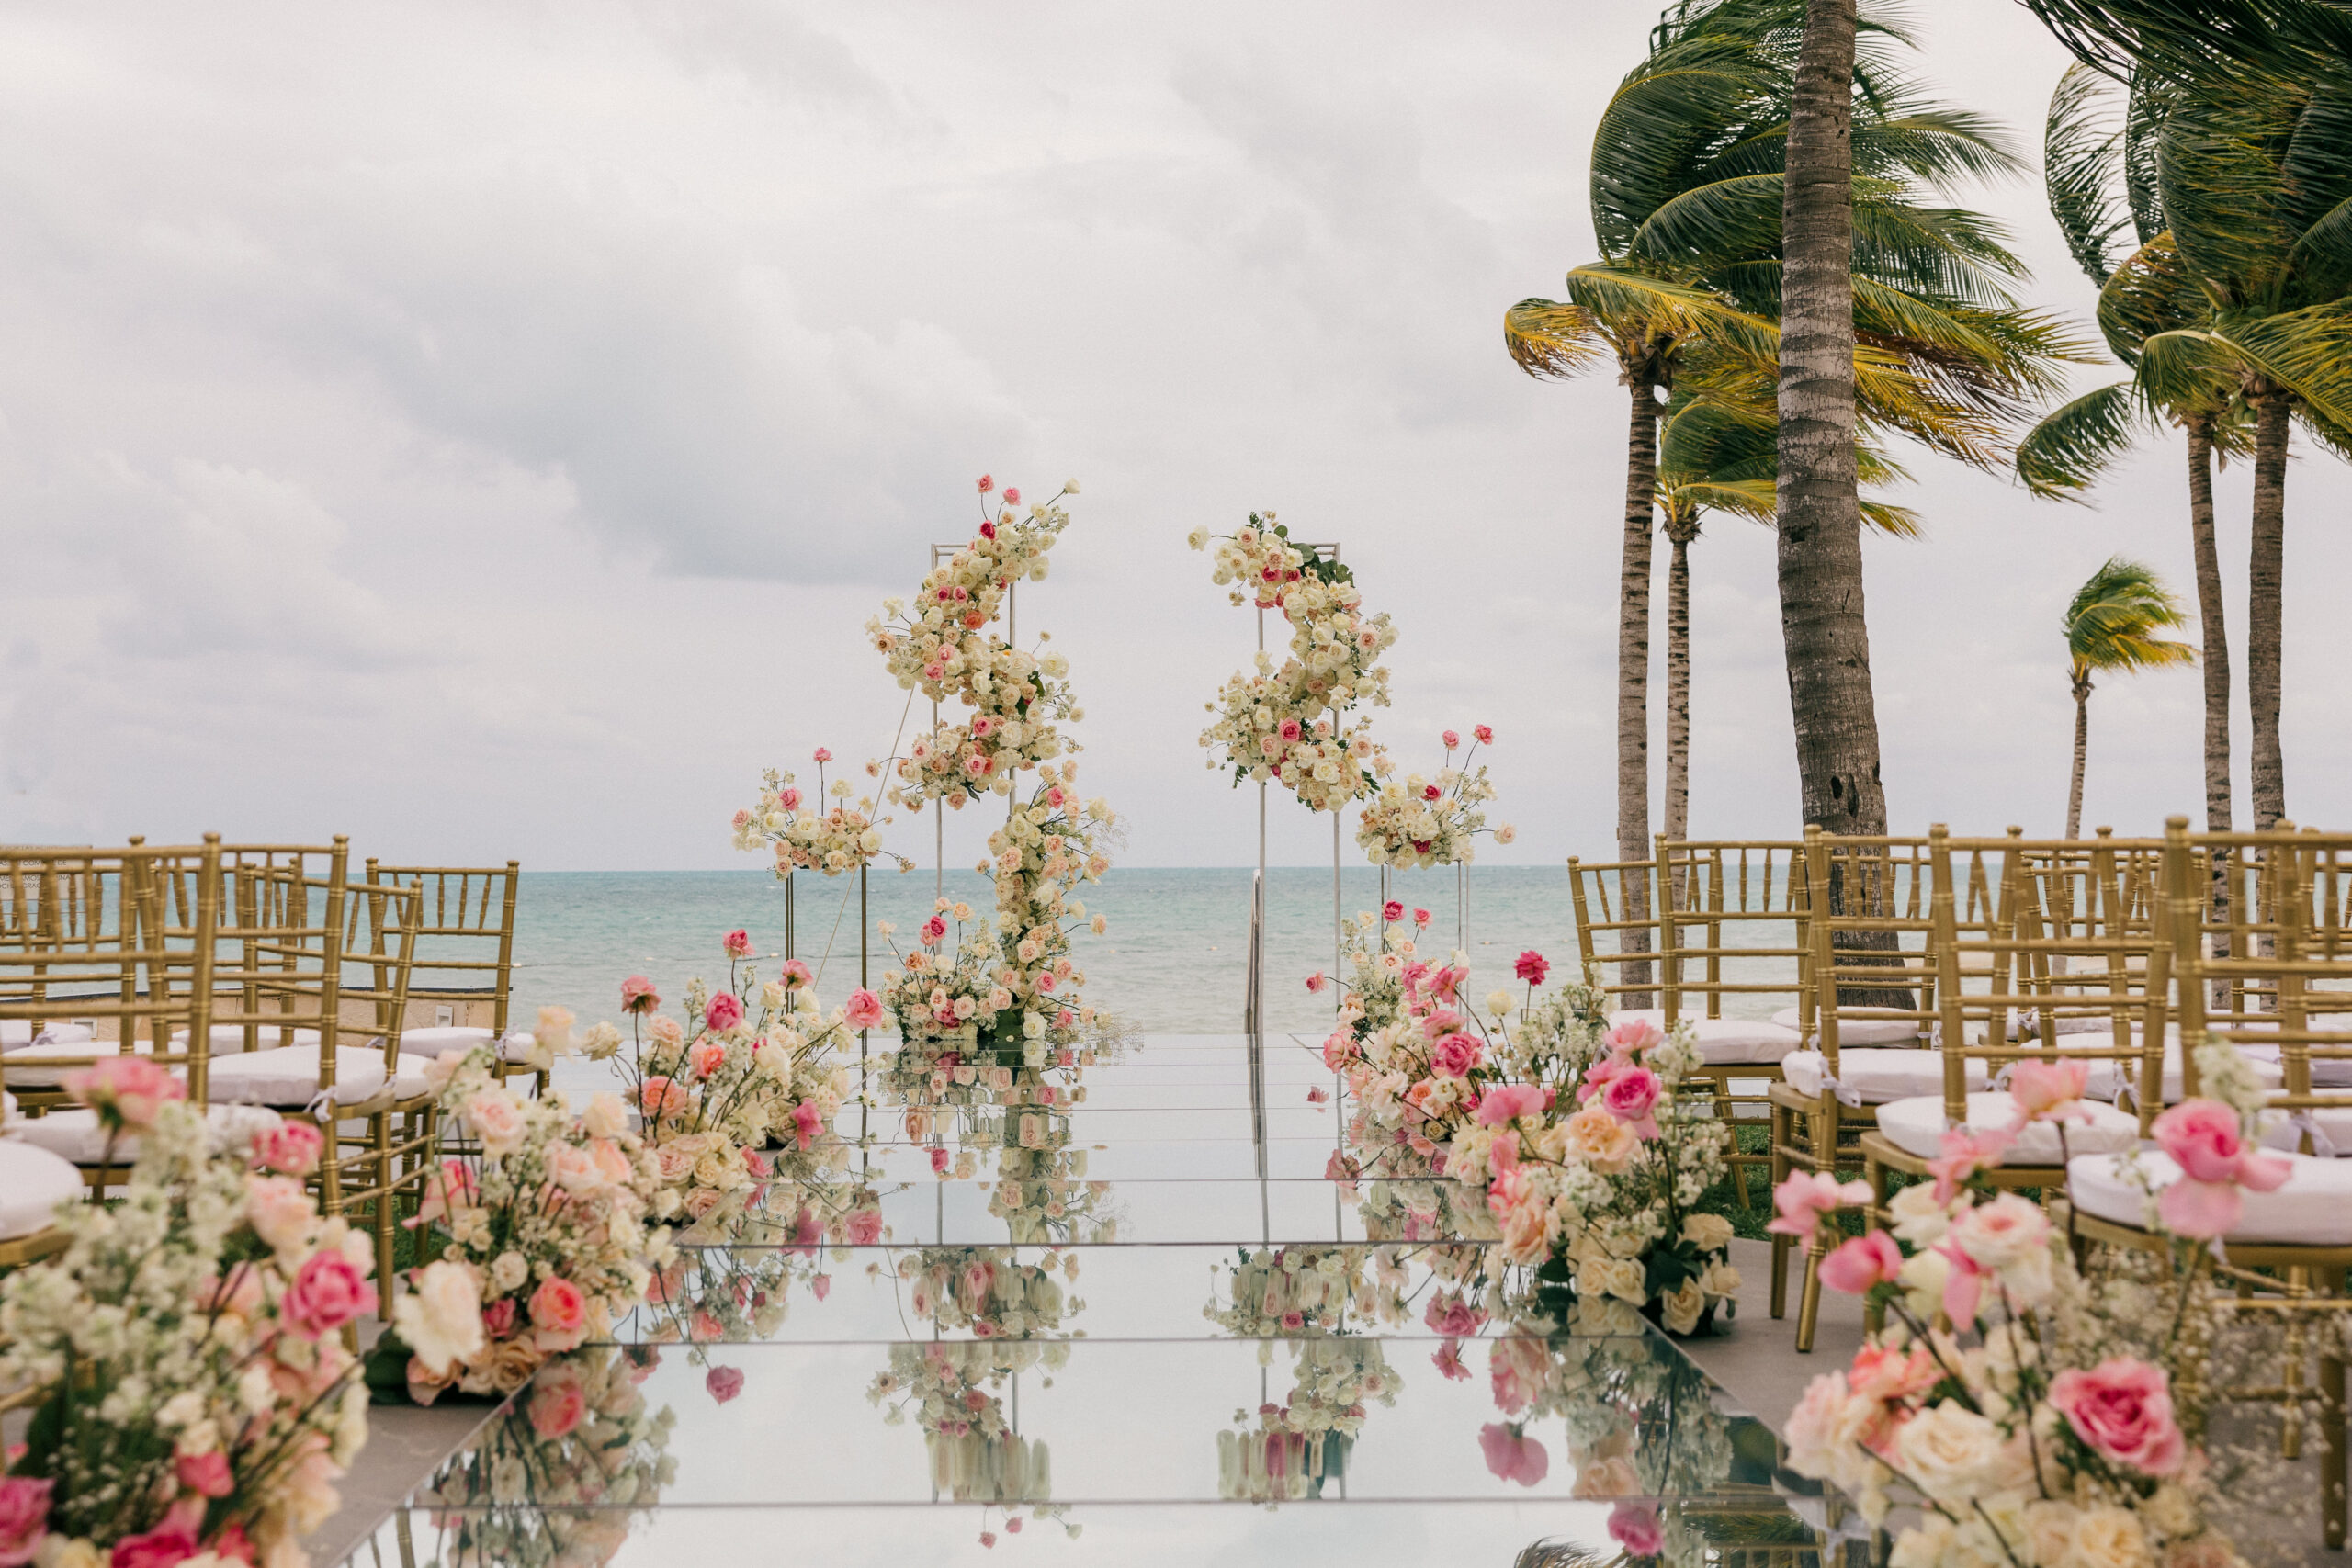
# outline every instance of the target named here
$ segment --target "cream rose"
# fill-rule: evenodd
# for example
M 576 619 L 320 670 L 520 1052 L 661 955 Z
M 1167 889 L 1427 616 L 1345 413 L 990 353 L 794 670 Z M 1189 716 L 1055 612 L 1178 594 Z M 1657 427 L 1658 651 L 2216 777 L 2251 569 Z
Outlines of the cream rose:
M 478 1288 L 472 1272 L 462 1265 L 444 1259 L 429 1264 L 415 1276 L 411 1289 L 400 1297 L 394 1308 L 394 1326 L 428 1371 L 445 1373 L 452 1364 L 479 1355 L 484 1342 Z
M 2151 1568 L 2154 1556 L 2142 1524 L 2134 1512 L 2112 1506 L 2101 1506 L 2083 1510 L 2074 1529 L 2072 1568 Z
M 1682 1236 L 1702 1253 L 1717 1251 L 1727 1246 L 1735 1233 L 1733 1224 L 1724 1216 L 1709 1213 L 1697 1213 L 1686 1217 L 1682 1229 Z
M 1921 1413 L 1898 1429 L 1895 1445 L 1899 1468 L 1928 1495 L 1949 1500 L 1970 1498 L 1998 1460 L 2004 1440 L 1997 1427 L 1986 1418 L 1948 1399 Z

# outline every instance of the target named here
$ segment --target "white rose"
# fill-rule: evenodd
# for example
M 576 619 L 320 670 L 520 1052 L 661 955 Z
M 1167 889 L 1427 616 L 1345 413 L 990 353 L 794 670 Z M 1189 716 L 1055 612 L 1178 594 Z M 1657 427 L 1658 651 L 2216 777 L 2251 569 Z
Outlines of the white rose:
M 2076 1568 L 2145 1568 L 2154 1562 L 2152 1550 L 2138 1517 L 2132 1511 L 2111 1505 L 2085 1509 L 2075 1526 L 2071 1562 Z
M 499 1256 L 492 1265 L 490 1272 L 491 1284 L 495 1292 L 502 1295 L 513 1292 L 529 1278 L 529 1264 L 518 1251 L 509 1249 Z
M 1947 1207 L 1936 1200 L 1932 1184 L 1921 1183 L 1903 1188 L 1890 1200 L 1889 1210 L 1894 1221 L 1893 1231 L 1898 1239 L 1917 1248 L 1928 1247 L 1942 1239 L 1951 1225 Z
M 426 1369 L 437 1375 L 446 1372 L 451 1364 L 478 1355 L 485 1343 L 478 1291 L 473 1274 L 462 1266 L 445 1259 L 428 1265 L 415 1276 L 412 1289 L 398 1299 L 394 1311 L 394 1326 Z
M 521 1103 L 511 1092 L 502 1089 L 491 1089 L 475 1095 L 460 1108 L 460 1113 L 480 1140 L 485 1156 L 501 1158 L 521 1147 L 526 1120 Z
M 583 1131 L 592 1138 L 614 1138 L 628 1130 L 629 1114 L 625 1102 L 618 1094 L 607 1089 L 592 1094 L 582 1119 Z
M 1695 1329 L 1706 1305 L 1706 1294 L 1696 1279 L 1690 1279 L 1661 1297 L 1663 1325 L 1669 1333 L 1687 1336 Z
M 1709 1213 L 1699 1213 L 1687 1216 L 1682 1228 L 1682 1236 L 1703 1254 L 1717 1251 L 1727 1246 L 1735 1233 L 1733 1224 L 1724 1216 Z
M 1899 1468 L 1928 1495 L 1949 1500 L 1967 1499 L 1999 1460 L 2003 1440 L 1998 1428 L 1986 1418 L 1948 1399 L 1925 1411 L 1899 1428 L 1896 1442 Z
M 1949 1259 L 1939 1251 L 1927 1250 L 1905 1259 L 1896 1277 L 1906 1292 L 1906 1304 L 1915 1315 L 1927 1318 L 1939 1312 L 1950 1269 Z

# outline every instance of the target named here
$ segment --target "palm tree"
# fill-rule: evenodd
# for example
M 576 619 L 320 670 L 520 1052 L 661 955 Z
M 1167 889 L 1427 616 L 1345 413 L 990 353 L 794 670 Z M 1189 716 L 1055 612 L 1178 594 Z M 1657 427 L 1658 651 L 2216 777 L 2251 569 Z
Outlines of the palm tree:
M 1699 347 L 1767 386 L 1779 375 L 1783 173 L 1807 0 L 1682 0 L 1660 22 L 1649 57 L 1623 82 L 1596 130 L 1590 190 L 1601 259 L 1569 272 L 1567 300 L 1525 299 L 1506 313 L 1506 346 L 1529 374 L 1561 378 L 1611 362 L 1629 394 L 1628 459 L 1621 547 L 1618 735 L 1618 845 L 1628 861 L 1648 854 L 1648 663 L 1657 417 L 1685 357 Z M 1920 195 L 1952 176 L 2007 172 L 2016 161 L 1978 118 L 1924 103 L 1876 48 L 1902 35 L 1871 21 L 1854 197 L 1868 215 L 1867 243 L 1852 258 L 1867 278 L 1848 311 L 1845 375 L 1900 423 L 1901 410 L 1934 406 L 1938 416 L 1913 434 L 1980 466 L 1996 461 L 1998 421 L 2050 380 L 2049 361 L 2072 348 L 2045 321 L 2017 309 L 2001 286 L 2022 271 L 1989 224 L 1970 212 L 1925 205 Z M 1629 886 L 1628 917 L 1646 914 L 1646 897 Z
M 2149 567 L 2118 557 L 2106 561 L 2075 593 L 2063 619 L 2075 711 L 2074 755 L 2065 837 L 2079 838 L 2087 746 L 2087 704 L 2096 673 L 2194 663 L 2198 653 L 2190 645 L 2161 638 L 2155 633 L 2186 625 L 2186 618 L 2176 598 Z
M 2114 316 L 2138 335 L 2134 389 L 2154 408 L 2195 405 L 2222 382 L 2252 411 L 2254 477 L 2247 653 L 2255 827 L 2267 829 L 2286 816 L 2283 750 L 2279 728 L 2285 481 L 2290 424 L 2299 418 L 2313 439 L 2340 453 L 2352 446 L 2352 136 L 2345 112 L 2352 66 L 2331 44 L 2352 20 L 2340 7 L 2270 0 L 2208 6 L 2179 0 L 2027 0 L 2088 65 L 2128 82 L 2145 71 L 2147 98 L 2161 107 L 2138 171 L 2164 225 L 2103 286 L 2102 326 Z
M 1745 400 L 1712 387 L 1702 376 L 1688 379 L 1664 412 L 1660 428 L 1657 496 L 1664 531 L 1671 546 L 1668 592 L 1667 738 L 1664 837 L 1679 840 L 1687 835 L 1690 715 L 1690 545 L 1699 537 L 1703 514 L 1716 512 L 1770 525 L 1775 518 L 1776 460 L 1775 408 L 1751 388 Z M 1860 502 L 1864 523 L 1892 536 L 1917 536 L 1917 518 L 1906 509 L 1865 497 Z M 1862 483 L 1877 485 L 1909 477 L 1880 451 L 1864 445 L 1857 452 L 1858 471 Z
M 2155 166 L 2158 136 L 2175 92 L 2145 73 L 2121 84 L 2079 63 L 2064 73 L 2052 97 L 2044 142 L 2048 203 L 2079 265 L 2101 289 L 2099 320 L 2111 352 L 2136 372 L 2143 343 L 2152 333 L 2193 327 L 2208 314 L 2208 301 L 2178 264 L 2163 213 Z M 2109 463 L 2159 420 L 2183 431 L 2188 455 L 2188 506 L 2203 661 L 2206 816 L 2209 831 L 2226 832 L 2233 827 L 2230 658 L 2216 539 L 2212 481 L 2213 462 L 2250 452 L 2250 418 L 2236 378 L 2218 370 L 2174 387 L 2164 403 L 2135 377 L 2075 399 L 2047 415 L 2018 446 L 2018 472 L 2031 492 L 2079 501 Z M 2137 249 L 2118 259 L 2114 243 L 2128 231 L 2136 234 Z M 2227 887 L 2227 870 L 2216 864 L 2217 892 Z

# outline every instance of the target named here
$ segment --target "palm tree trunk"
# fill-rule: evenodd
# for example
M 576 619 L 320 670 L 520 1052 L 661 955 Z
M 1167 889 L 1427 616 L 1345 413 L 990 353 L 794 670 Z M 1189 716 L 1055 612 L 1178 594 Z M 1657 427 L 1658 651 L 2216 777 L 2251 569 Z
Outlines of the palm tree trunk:
M 1648 739 L 1647 693 L 1658 404 L 1650 378 L 1631 376 L 1627 470 L 1621 568 L 1617 757 L 1618 770 L 1617 833 L 1620 862 L 1640 862 L 1650 857 L 1647 751 Z M 1621 889 L 1625 921 L 1645 920 L 1650 912 L 1647 883 L 1631 872 L 1623 874 Z M 1650 951 L 1648 932 L 1634 929 L 1621 932 L 1621 951 Z M 1651 966 L 1645 963 L 1624 965 L 1621 982 L 1640 987 L 1651 979 Z M 1652 1004 L 1646 991 L 1627 994 L 1623 1006 L 1642 1009 Z
M 2075 715 L 2072 777 L 2064 836 L 2069 840 L 2079 839 L 2086 763 L 2087 741 L 2087 699 L 2092 688 L 2088 677 L 2077 675 L 2073 683 Z
M 1886 822 L 1865 619 L 1855 444 L 1850 98 L 1856 32 L 1855 0 L 1808 0 L 1788 142 L 1784 206 L 1784 278 L 1779 392 L 1778 575 L 1804 820 L 1838 833 L 1883 834 Z
M 2253 489 L 2247 653 L 2252 748 L 2250 774 L 2256 829 L 2267 830 L 2286 817 L 2283 758 L 2280 734 L 2284 494 L 2291 404 L 2287 395 L 2265 389 L 2255 396 L 2257 413 Z
M 2231 669 L 2216 537 L 2211 465 L 2211 417 L 2192 419 L 2188 424 L 2190 516 L 2199 617 L 2204 704 L 2204 758 L 2207 829 L 2211 833 L 2232 830 L 2233 811 L 2231 761 Z M 2227 850 L 2216 849 L 2211 858 L 2209 920 L 2218 927 L 2227 927 L 2230 885 Z M 2211 936 L 2213 956 L 2229 957 L 2230 939 L 2224 928 Z M 2226 1008 L 2226 981 L 2215 984 L 2214 1007 Z
M 1697 528 L 1675 516 L 1670 507 L 1665 528 L 1671 545 L 1668 581 L 1666 742 L 1667 753 L 1663 836 L 1679 841 L 1688 836 L 1690 704 L 1690 581 L 1687 548 Z

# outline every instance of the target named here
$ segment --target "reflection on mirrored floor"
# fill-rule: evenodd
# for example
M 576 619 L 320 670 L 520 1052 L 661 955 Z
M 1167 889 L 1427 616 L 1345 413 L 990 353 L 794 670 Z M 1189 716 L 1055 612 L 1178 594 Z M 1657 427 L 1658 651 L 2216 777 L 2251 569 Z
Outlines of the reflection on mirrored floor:
M 878 1196 L 886 1231 L 873 1245 L 826 1248 L 808 1218 L 826 1192 L 780 1189 L 712 1234 L 694 1234 L 650 1302 L 601 1343 L 550 1363 L 358 1549 L 357 1564 L 931 1563 L 1018 1551 L 1108 1563 L 1713 1563 L 1797 1568 L 1865 1562 L 1864 1542 L 1840 1502 L 1781 1471 L 1775 1438 L 1631 1309 L 1572 1304 L 1553 1286 L 1463 1288 L 1476 1208 L 1434 1183 L 1382 1191 L 1327 1178 L 1337 1111 L 1306 1096 L 1330 1080 L 1308 1049 L 1269 1042 L 1267 1139 L 1253 1139 L 1248 1055 L 1237 1039 L 1141 1041 L 1116 1062 L 913 1088 L 842 1111 L 866 1135 L 830 1182 Z

